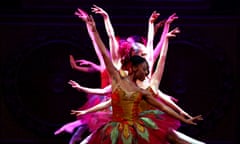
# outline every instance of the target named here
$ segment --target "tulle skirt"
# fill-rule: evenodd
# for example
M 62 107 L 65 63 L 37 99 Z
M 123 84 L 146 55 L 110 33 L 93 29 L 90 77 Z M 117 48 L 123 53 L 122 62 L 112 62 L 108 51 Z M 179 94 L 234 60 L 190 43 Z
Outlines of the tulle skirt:
M 79 116 L 76 118 L 81 120 L 83 124 L 87 124 L 89 128 L 90 132 L 91 132 L 97 129 L 102 125 L 111 120 L 111 114 L 112 114 L 110 109 L 105 109 L 107 110 L 91 113 L 84 115 Z M 110 98 L 106 96 L 92 95 L 88 95 L 88 99 L 86 103 L 81 107 L 78 109 L 81 110 L 87 109 L 96 105 L 102 102 L 104 102 Z
M 88 122 L 87 122 L 89 129 L 90 132 L 92 132 L 96 130 L 102 126 L 103 125 L 107 123 L 112 120 L 112 112 L 110 111 L 99 111 L 101 112 L 96 112 L 89 115 L 87 117 Z

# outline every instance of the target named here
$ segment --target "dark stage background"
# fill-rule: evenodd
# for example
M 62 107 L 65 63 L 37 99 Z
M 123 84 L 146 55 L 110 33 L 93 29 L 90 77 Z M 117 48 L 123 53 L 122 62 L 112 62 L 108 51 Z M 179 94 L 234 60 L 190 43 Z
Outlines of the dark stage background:
M 179 105 L 192 115 L 202 114 L 205 119 L 196 126 L 184 125 L 178 130 L 188 135 L 211 144 L 236 144 L 239 124 L 239 113 L 237 97 L 238 95 L 236 85 L 238 73 L 237 56 L 239 45 L 239 29 L 240 21 L 238 5 L 233 1 L 182 0 L 133 0 L 129 1 L 93 0 L 16 0 L 14 1 L 0 1 L 0 53 L 1 73 L 0 82 L 1 86 L 0 129 L 0 143 L 11 143 L 48 144 L 52 143 L 67 144 L 71 134 L 62 134 L 54 136 L 54 131 L 67 122 L 74 121 L 75 117 L 70 115 L 70 110 L 78 108 L 86 101 L 86 95 L 75 90 L 67 84 L 68 80 L 73 79 L 85 86 L 92 87 L 99 87 L 99 73 L 88 74 L 75 71 L 71 69 L 68 55 L 73 54 L 77 59 L 84 58 L 98 63 L 95 53 L 83 22 L 74 15 L 74 11 L 79 7 L 89 12 L 92 4 L 96 4 L 106 10 L 110 15 L 116 35 L 125 36 L 136 34 L 146 36 L 148 18 L 154 9 L 161 13 L 159 20 L 166 18 L 175 11 L 180 18 L 172 23 L 171 28 L 178 26 L 182 32 L 176 38 L 171 39 L 163 79 L 160 87 L 162 91 L 179 99 Z M 99 30 L 106 45 L 108 45 L 108 40 L 105 31 L 102 18 L 98 15 L 94 15 Z M 156 40 L 159 39 L 160 34 L 156 34 Z

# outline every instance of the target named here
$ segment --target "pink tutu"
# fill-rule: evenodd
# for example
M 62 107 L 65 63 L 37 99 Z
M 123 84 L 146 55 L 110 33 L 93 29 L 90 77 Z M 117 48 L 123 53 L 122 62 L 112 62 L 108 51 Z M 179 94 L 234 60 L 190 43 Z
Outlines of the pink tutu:
M 110 120 L 111 118 L 111 114 L 112 114 L 110 110 L 103 110 L 105 111 L 101 111 L 87 114 L 83 115 L 77 117 L 77 119 L 81 119 L 81 120 L 83 123 L 88 125 L 90 131 L 93 131 Z M 88 100 L 83 106 L 78 109 L 80 110 L 84 110 L 94 106 L 102 102 L 104 102 L 110 98 L 105 96 L 92 95 L 88 95 Z
M 109 122 L 112 118 L 112 112 L 110 111 L 98 111 L 100 112 L 95 112 L 87 115 L 87 118 L 88 122 L 87 122 L 90 132 L 93 132 L 94 131 L 103 125 Z
M 92 95 L 88 95 L 87 98 L 88 99 L 86 103 L 77 110 L 84 110 L 92 107 L 98 104 L 107 100 L 108 98 L 106 96 Z M 77 119 L 83 119 L 87 116 L 83 115 L 79 115 L 81 116 L 77 116 Z

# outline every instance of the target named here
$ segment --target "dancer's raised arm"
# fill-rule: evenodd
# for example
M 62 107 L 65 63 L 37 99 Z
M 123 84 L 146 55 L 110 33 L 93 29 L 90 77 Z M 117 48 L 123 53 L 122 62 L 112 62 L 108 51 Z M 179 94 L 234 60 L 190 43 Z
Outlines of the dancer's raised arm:
M 116 38 L 115 34 L 114 29 L 110 20 L 109 14 L 103 9 L 100 7 L 96 5 L 93 5 L 92 9 L 91 7 L 93 13 L 99 14 L 103 17 L 106 31 L 109 39 L 109 44 L 110 54 L 113 62 L 115 66 L 116 66 L 119 70 L 121 66 L 120 61 L 120 57 L 118 53 L 119 51 L 119 44 L 117 39 Z
M 150 68 L 150 74 L 151 72 L 154 61 L 153 60 L 153 49 L 154 33 L 155 35 L 154 28 L 154 23 L 158 17 L 159 17 L 160 13 L 158 13 L 155 11 L 154 10 L 150 17 L 148 23 L 148 29 L 147 42 L 146 46 L 147 50 L 147 55 L 146 60 L 147 58 Z
M 91 15 L 89 17 L 87 13 L 80 9 L 79 8 L 77 12 L 74 13 L 79 17 L 85 16 L 85 22 L 87 23 L 89 30 L 90 34 L 89 34 L 92 41 L 92 42 L 96 44 L 99 49 L 100 52 L 103 58 L 104 62 L 106 65 L 106 67 L 111 78 L 112 82 L 117 81 L 120 79 L 120 76 L 117 69 L 116 68 L 113 64 L 111 59 L 109 57 L 108 52 L 100 36 L 96 27 L 95 21 Z
M 88 14 L 84 11 L 80 9 L 77 9 L 76 13 L 75 11 L 75 15 L 79 17 L 79 18 L 85 22 L 87 29 L 89 35 L 92 40 L 92 38 L 93 36 L 91 31 L 91 27 L 87 21 L 88 17 Z M 92 41 L 94 48 L 95 51 L 100 63 L 100 69 L 101 71 L 105 69 L 105 64 L 102 56 L 96 43 L 94 42 L 96 41 Z
M 164 70 L 165 63 L 167 55 L 169 39 L 169 37 L 175 37 L 177 33 L 181 32 L 180 31 L 178 27 L 172 30 L 172 31 L 168 33 L 168 31 L 166 31 L 167 33 L 165 36 L 163 43 L 163 45 L 161 49 L 161 51 L 157 64 L 156 68 L 153 74 L 152 75 L 150 84 L 155 92 L 157 92 L 159 85 L 160 85 L 160 81 L 161 81 Z
M 178 15 L 177 17 L 176 13 L 174 13 L 170 16 L 169 16 L 164 25 L 164 26 L 161 36 L 160 40 L 154 50 L 153 55 L 153 61 L 154 63 L 157 59 L 160 53 L 161 49 L 163 46 L 163 44 L 166 38 L 167 33 L 169 32 L 170 24 L 176 19 L 178 19 Z
M 77 115 L 77 116 L 86 114 L 99 111 L 107 108 L 111 106 L 111 99 L 110 99 L 106 101 L 98 104 L 90 108 L 83 110 L 71 110 L 71 114 L 73 115 Z
M 176 111 L 185 116 L 189 118 L 193 118 L 181 108 L 175 103 L 172 100 L 169 96 L 163 93 L 159 90 L 158 90 L 162 77 L 164 70 L 165 63 L 167 55 L 169 39 L 171 37 L 176 37 L 176 34 L 180 32 L 179 28 L 177 27 L 168 33 L 163 44 L 163 45 L 158 62 L 156 68 L 156 69 L 153 74 L 151 78 L 150 84 L 152 89 L 153 89 L 155 93 L 157 93 L 161 100 L 166 104 Z
M 202 115 L 194 116 L 196 117 L 186 118 L 184 117 L 175 112 L 173 109 L 166 105 L 160 102 L 153 97 L 154 96 L 148 93 L 144 93 L 143 91 L 144 97 L 144 98 L 147 102 L 160 110 L 164 112 L 181 121 L 188 124 L 197 125 L 196 121 L 201 120 L 203 120 Z

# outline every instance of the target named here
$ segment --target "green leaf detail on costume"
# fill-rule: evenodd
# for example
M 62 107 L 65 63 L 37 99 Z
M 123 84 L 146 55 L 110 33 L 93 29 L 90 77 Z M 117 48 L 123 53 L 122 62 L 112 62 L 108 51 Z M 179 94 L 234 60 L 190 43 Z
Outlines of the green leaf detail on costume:
M 144 139 L 147 141 L 149 141 L 149 134 L 147 129 L 139 123 L 135 123 L 135 125 L 134 125 L 137 131 L 138 135 L 139 135 Z
M 157 115 L 163 114 L 165 113 L 159 110 L 153 110 L 153 113 Z
M 124 144 L 132 144 L 133 137 L 131 133 L 128 134 L 130 135 L 126 138 L 122 133 L 122 136 L 121 137 Z
M 116 144 L 118 137 L 119 133 L 118 126 L 115 125 L 112 130 L 110 135 L 112 143 L 112 144 Z
M 153 110 L 153 112 L 156 117 L 156 118 L 161 119 L 162 119 L 160 116 L 165 113 L 159 110 Z
M 148 115 L 146 114 L 152 114 L 156 116 L 157 118 L 161 118 L 159 116 L 165 113 L 159 110 L 147 110 L 142 112 L 141 111 L 140 116 Z
M 144 117 L 139 118 L 143 121 L 146 126 L 151 128 L 154 129 L 159 129 L 155 122 L 153 122 L 150 118 Z
M 109 122 L 111 123 L 107 123 L 103 128 L 101 131 L 101 134 L 103 138 L 108 137 L 115 125 L 116 127 L 117 123 L 115 122 Z

